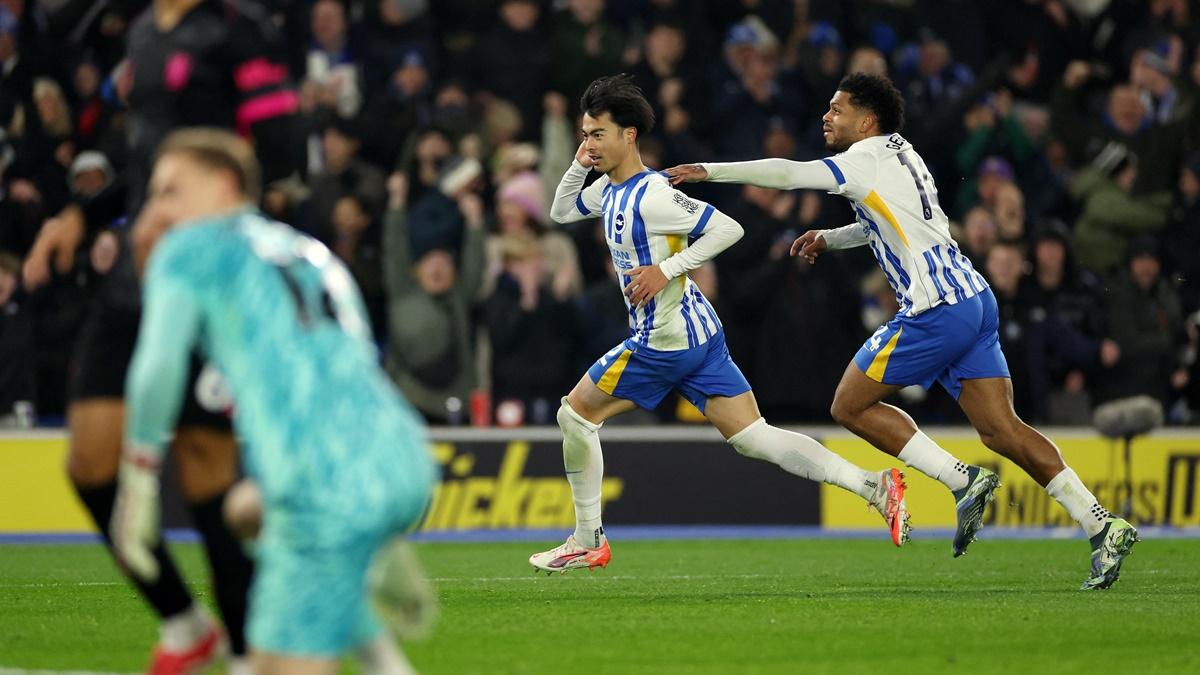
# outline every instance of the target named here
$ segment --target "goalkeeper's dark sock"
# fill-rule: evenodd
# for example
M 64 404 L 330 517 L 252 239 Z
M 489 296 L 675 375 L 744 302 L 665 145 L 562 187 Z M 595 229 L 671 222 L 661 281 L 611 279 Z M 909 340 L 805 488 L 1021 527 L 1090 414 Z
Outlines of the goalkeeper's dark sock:
M 212 573 L 214 590 L 227 632 L 231 652 L 235 655 L 244 655 L 246 651 L 244 628 L 247 608 L 247 598 L 253 571 L 253 563 L 246 555 L 240 541 L 230 532 L 223 518 L 222 507 L 227 490 L 216 497 L 189 505 L 194 525 L 202 536 Z
M 152 608 L 163 620 L 181 614 L 192 606 L 192 599 L 177 570 L 164 544 L 161 540 L 153 550 L 159 569 L 159 575 L 156 581 L 149 583 L 143 582 L 132 575 L 125 574 Z M 107 546 L 116 559 L 109 530 L 111 523 L 117 488 L 115 480 L 102 485 L 91 487 L 75 486 L 76 492 L 91 515 Z

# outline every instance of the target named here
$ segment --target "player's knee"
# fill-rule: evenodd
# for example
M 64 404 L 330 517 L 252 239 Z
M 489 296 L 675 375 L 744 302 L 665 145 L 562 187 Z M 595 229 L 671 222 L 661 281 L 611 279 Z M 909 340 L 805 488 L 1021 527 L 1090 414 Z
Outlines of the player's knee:
M 857 417 L 857 411 L 842 397 L 838 397 L 836 394 L 830 408 L 830 414 L 833 420 L 838 424 L 844 427 L 851 427 Z
M 570 406 L 568 399 L 564 397 L 557 412 L 556 419 L 565 437 L 575 438 L 596 432 L 600 426 L 588 421 Z
M 739 432 L 728 439 L 728 443 L 742 456 L 758 459 L 766 459 L 767 457 L 762 451 L 763 443 L 759 441 L 763 433 L 767 431 L 768 427 L 764 418 L 760 417 Z

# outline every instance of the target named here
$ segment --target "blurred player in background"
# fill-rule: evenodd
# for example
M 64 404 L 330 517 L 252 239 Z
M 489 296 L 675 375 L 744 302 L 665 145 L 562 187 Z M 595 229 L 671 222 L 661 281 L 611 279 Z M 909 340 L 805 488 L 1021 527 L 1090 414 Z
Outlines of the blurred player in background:
M 112 529 L 118 556 L 139 578 L 152 579 L 162 571 L 152 551 L 159 538 L 159 467 L 184 399 L 190 356 L 196 348 L 225 374 L 237 407 L 235 423 L 244 444 L 244 462 L 260 493 L 264 513 L 246 632 L 256 673 L 335 673 L 342 653 L 370 646 L 372 672 L 398 673 L 411 671 L 367 604 L 367 570 L 376 551 L 386 551 L 380 568 L 399 572 L 389 540 L 416 525 L 430 497 L 435 474 L 419 418 L 400 397 L 380 367 L 360 294 L 345 267 L 322 244 L 262 215 L 255 207 L 260 191 L 259 169 L 249 145 L 226 131 L 199 128 L 180 130 L 167 138 L 153 172 L 145 217 L 173 227 L 156 245 L 147 266 L 140 332 L 126 387 L 128 406 L 117 503 Z
M 955 397 L 987 447 L 1013 461 L 1047 490 L 1085 530 L 1092 546 L 1091 571 L 1082 589 L 1107 588 L 1117 579 L 1122 562 L 1137 540 L 1136 529 L 1101 506 L 1047 438 L 1020 420 L 1014 411 L 1012 386 L 1006 361 L 999 345 L 997 303 L 988 285 L 951 238 L 946 215 L 939 206 L 935 184 L 923 160 L 899 133 L 904 117 L 904 100 L 887 77 L 853 73 L 842 80 L 822 121 L 827 148 L 839 154 L 819 161 L 798 162 L 782 159 L 677 166 L 667 171 L 675 184 L 703 180 L 750 184 L 779 189 L 819 189 L 848 198 L 858 221 L 837 229 L 806 232 L 794 241 L 792 252 L 813 262 L 824 251 L 869 245 L 894 290 L 901 310 L 865 342 L 847 368 L 835 394 L 831 412 L 836 421 L 880 449 L 946 485 L 956 499 L 958 523 L 952 550 L 956 557 L 964 553 L 982 525 L 983 512 L 999 486 L 998 477 L 989 470 L 958 461 L 919 430 L 906 413 L 881 401 L 905 386 L 918 384 L 927 389 L 936 380 Z
M 23 269 L 26 288 L 33 289 L 49 281 L 52 265 L 60 275 L 69 272 L 79 246 L 115 221 L 138 214 L 156 146 L 175 128 L 188 125 L 223 126 L 253 138 L 259 153 L 269 159 L 264 168 L 268 181 L 287 176 L 298 165 L 293 123 L 298 99 L 290 87 L 274 30 L 264 12 L 254 3 L 213 0 L 156 0 L 131 28 L 127 58 L 117 76 L 117 87 L 129 106 L 128 135 L 129 167 L 102 196 L 73 204 L 45 223 Z M 116 265 L 98 284 L 73 358 L 68 421 L 71 442 L 68 473 L 80 497 L 107 541 L 112 511 L 124 413 L 122 397 L 126 371 L 137 335 L 140 295 L 134 262 L 158 235 L 151 220 L 143 219 L 133 242 L 123 235 Z M 221 514 L 222 498 L 237 477 L 237 452 L 226 411 L 230 404 L 218 374 L 194 359 L 188 392 L 173 443 L 181 487 L 195 526 L 203 536 L 213 574 L 216 597 L 228 631 L 228 643 L 235 657 L 245 653 L 242 623 L 252 564 L 224 525 Z M 215 659 L 224 644 L 220 628 L 206 611 L 194 604 L 164 546 L 154 551 L 161 572 L 153 583 L 135 581 L 140 592 L 163 621 L 150 672 L 181 673 Z M 233 670 L 246 668 L 243 660 L 234 658 Z
M 750 386 L 729 355 L 718 316 L 687 274 L 716 256 L 742 237 L 742 227 L 723 213 L 672 188 L 663 174 L 646 168 L 641 159 L 637 141 L 653 127 L 654 117 L 649 103 L 627 75 L 594 80 L 581 97 L 583 142 L 556 192 L 550 215 L 560 223 L 601 216 L 613 263 L 624 287 L 632 335 L 600 358 L 563 400 L 556 416 L 564 436 L 564 465 L 572 490 L 577 521 L 575 532 L 559 547 L 530 556 L 532 566 L 548 572 L 607 566 L 612 554 L 601 524 L 601 486 L 604 464 L 597 431 L 606 419 L 639 406 L 652 411 L 670 391 L 677 389 L 702 412 L 740 454 L 772 462 L 798 476 L 837 485 L 864 498 L 884 516 L 897 547 L 906 542 L 908 522 L 900 471 L 867 472 L 828 450 L 811 438 L 768 425 L 760 413 Z M 584 189 L 585 178 L 593 168 L 604 174 Z

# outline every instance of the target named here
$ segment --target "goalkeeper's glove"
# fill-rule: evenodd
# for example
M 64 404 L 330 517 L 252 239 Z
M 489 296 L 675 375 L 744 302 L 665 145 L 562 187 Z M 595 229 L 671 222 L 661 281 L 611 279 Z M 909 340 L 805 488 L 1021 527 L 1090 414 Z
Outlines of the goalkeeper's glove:
M 126 447 L 120 467 L 118 489 L 110 531 L 116 555 L 120 563 L 133 575 L 146 582 L 156 581 L 160 571 L 153 550 L 158 543 L 160 535 L 160 460 L 158 456 L 132 447 Z

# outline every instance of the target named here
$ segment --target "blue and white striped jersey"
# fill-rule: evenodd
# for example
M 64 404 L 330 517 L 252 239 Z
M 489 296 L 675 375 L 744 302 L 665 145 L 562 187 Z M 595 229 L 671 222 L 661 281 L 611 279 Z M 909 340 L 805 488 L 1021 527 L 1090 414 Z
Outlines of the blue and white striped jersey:
M 552 215 L 561 222 L 589 217 L 602 217 L 606 240 L 622 287 L 630 282 L 624 273 L 638 266 L 657 265 L 688 249 L 691 243 L 704 234 L 720 245 L 714 247 L 718 252 L 741 237 L 741 227 L 709 204 L 689 197 L 671 186 L 663 173 L 649 170 L 636 174 L 619 184 L 613 184 L 607 176 L 602 176 L 585 189 L 580 190 L 588 171 L 576 162 L 564 176 Z M 670 281 L 664 289 L 641 308 L 634 308 L 626 297 L 632 341 L 654 350 L 669 351 L 700 347 L 723 327 L 712 306 L 685 272 L 695 265 L 681 266 L 669 264 L 661 266 Z
M 901 135 L 869 137 L 852 145 L 847 151 L 823 160 L 833 174 L 838 186 L 833 192 L 849 198 L 857 218 L 858 224 L 825 232 L 829 248 L 842 248 L 867 243 L 896 293 L 901 315 L 914 316 L 940 304 L 955 304 L 973 296 L 987 288 L 987 283 L 960 251 L 950 234 L 948 218 L 939 205 L 936 186 L 923 160 Z

